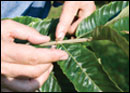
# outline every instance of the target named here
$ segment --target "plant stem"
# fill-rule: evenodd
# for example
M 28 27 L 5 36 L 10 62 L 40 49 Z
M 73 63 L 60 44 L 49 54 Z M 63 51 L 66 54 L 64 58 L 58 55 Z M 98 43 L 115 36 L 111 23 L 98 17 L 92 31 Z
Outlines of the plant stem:
M 60 44 L 70 44 L 83 42 L 92 41 L 92 37 L 88 38 L 86 38 L 76 39 L 67 40 L 59 41 L 54 41 L 41 44 L 38 45 L 40 46 L 48 46 Z

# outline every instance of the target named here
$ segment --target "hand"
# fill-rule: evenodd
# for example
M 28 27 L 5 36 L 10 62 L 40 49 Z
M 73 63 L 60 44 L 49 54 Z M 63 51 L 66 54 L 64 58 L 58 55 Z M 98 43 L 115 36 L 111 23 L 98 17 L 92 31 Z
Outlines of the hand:
M 1 78 L 2 91 L 8 91 L 27 92 L 34 91 L 42 86 L 43 84 L 47 79 L 53 67 L 52 62 L 54 62 L 60 60 L 66 60 L 68 57 L 67 53 L 63 51 L 54 49 L 36 48 L 35 48 L 31 46 L 22 44 L 18 44 L 14 43 L 14 40 L 15 38 L 23 40 L 27 40 L 32 43 L 35 44 L 39 44 L 44 42 L 48 42 L 50 39 L 49 37 L 41 35 L 34 29 L 24 25 L 11 20 L 3 20 L 5 21 L 1 21 L 1 75 L 2 73 Z
M 56 31 L 56 39 L 59 40 L 63 40 L 64 37 L 66 33 L 73 34 L 74 34 L 74 31 L 75 33 L 77 27 L 82 20 L 87 17 L 91 14 L 96 10 L 96 5 L 95 7 L 94 1 L 66 1 L 63 6 L 63 8 L 60 18 Z M 78 20 L 75 20 L 76 16 L 76 14 L 78 18 L 76 19 Z

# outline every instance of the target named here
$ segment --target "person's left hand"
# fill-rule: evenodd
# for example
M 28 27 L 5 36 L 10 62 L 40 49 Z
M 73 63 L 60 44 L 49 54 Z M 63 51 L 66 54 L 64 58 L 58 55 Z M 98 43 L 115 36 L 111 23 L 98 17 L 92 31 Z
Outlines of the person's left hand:
M 63 8 L 60 18 L 56 31 L 56 39 L 59 40 L 63 40 L 63 39 L 66 34 L 66 33 L 73 34 L 75 31 L 78 25 L 83 19 L 87 17 L 91 14 L 96 10 L 96 7 L 94 1 L 68 1 L 64 2 Z M 76 19 L 78 20 L 75 20 L 76 14 L 78 18 Z

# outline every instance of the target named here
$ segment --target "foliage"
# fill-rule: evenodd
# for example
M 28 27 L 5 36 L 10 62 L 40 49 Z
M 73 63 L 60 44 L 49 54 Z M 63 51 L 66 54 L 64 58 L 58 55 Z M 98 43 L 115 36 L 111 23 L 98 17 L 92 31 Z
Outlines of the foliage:
M 55 63 L 55 68 L 53 72 L 54 73 L 51 73 L 49 78 L 40 90 L 44 92 L 52 92 L 67 91 L 72 92 L 76 91 L 81 92 L 116 92 L 129 91 L 129 33 L 125 33 L 130 31 L 129 30 L 129 2 L 127 1 L 116 1 L 105 5 L 102 7 L 98 9 L 90 16 L 82 21 L 78 27 L 76 33 L 76 38 L 86 38 L 93 37 L 92 41 L 88 42 L 84 42 L 76 44 L 61 44 L 57 45 L 58 50 L 59 49 L 63 49 L 65 51 L 69 54 L 69 58 L 65 61 L 61 61 L 57 63 Z M 56 26 L 58 22 L 58 19 L 46 19 L 42 20 L 37 18 L 27 17 L 18 17 L 13 19 L 16 21 L 27 25 L 34 28 L 40 32 L 41 34 L 50 36 L 53 42 L 55 39 L 55 32 Z M 33 45 L 33 46 L 37 47 L 41 47 L 38 45 Z M 69 39 L 69 35 L 68 37 L 67 35 L 65 39 Z M 46 47 L 50 49 L 50 46 Z M 124 12 L 125 10 L 125 16 L 124 14 L 123 16 Z

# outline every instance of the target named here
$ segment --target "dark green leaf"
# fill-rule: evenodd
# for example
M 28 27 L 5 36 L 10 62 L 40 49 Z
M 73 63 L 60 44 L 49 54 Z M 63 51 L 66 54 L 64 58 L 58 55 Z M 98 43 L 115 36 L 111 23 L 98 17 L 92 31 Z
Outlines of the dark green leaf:
M 23 16 L 19 17 L 12 18 L 12 20 L 13 20 L 20 23 L 27 25 L 28 25 L 32 22 L 36 22 L 41 21 L 41 19 L 28 16 Z
M 109 79 L 107 75 L 103 70 L 98 61 L 98 60 L 94 54 L 86 48 L 83 47 L 79 44 L 74 44 L 72 45 L 61 45 L 62 49 L 66 51 L 69 55 L 69 56 L 68 60 L 60 62 L 58 62 L 58 63 L 63 71 L 63 72 L 70 80 L 74 85 L 77 91 L 82 92 L 102 92 L 100 91 L 107 92 L 115 92 L 120 91 L 120 89 L 116 87 L 116 85 Z
M 30 23 L 29 26 L 34 28 L 38 31 L 43 35 L 47 35 L 51 37 L 52 40 L 55 40 L 55 31 L 57 24 L 59 20 L 57 19 L 44 19 L 43 21 L 35 22 Z
M 82 21 L 78 27 L 76 32 L 76 36 L 79 37 L 77 38 L 84 37 L 88 34 L 92 32 L 92 30 L 98 26 L 104 25 L 109 21 L 111 20 L 119 14 L 122 10 L 123 9 L 129 5 L 129 2 L 127 1 L 117 1 L 113 2 L 109 3 L 111 4 L 105 5 L 101 8 L 97 10 L 90 16 Z
M 90 45 L 92 49 L 98 58 L 100 58 L 101 62 L 102 65 L 107 73 L 108 73 L 112 80 L 114 80 L 119 86 L 119 87 L 123 89 L 123 90 L 128 92 L 129 90 L 129 60 L 127 56 L 125 56 L 124 52 L 115 44 L 113 42 L 106 40 L 99 40 L 101 41 L 96 41 L 90 42 L 90 43 L 89 47 Z
M 129 17 L 124 17 L 126 18 L 122 18 L 117 21 L 114 23 L 110 25 L 115 31 L 116 29 L 116 33 L 117 31 L 121 36 L 125 37 L 129 42 L 129 33 L 128 35 L 129 31 Z
M 61 92 L 61 89 L 53 73 L 51 73 L 48 79 L 44 84 L 40 90 L 42 92 Z
M 117 16 L 111 20 L 106 23 L 105 26 L 109 26 L 108 25 L 113 23 L 119 20 L 120 18 L 129 17 L 129 5 L 121 11 L 118 15 L 119 16 Z
M 129 43 L 125 38 L 120 35 L 114 30 L 110 27 L 109 26 L 103 27 L 105 26 L 99 26 L 101 27 L 97 27 L 92 33 L 93 40 L 108 40 L 112 41 L 118 45 L 126 54 L 129 58 Z

